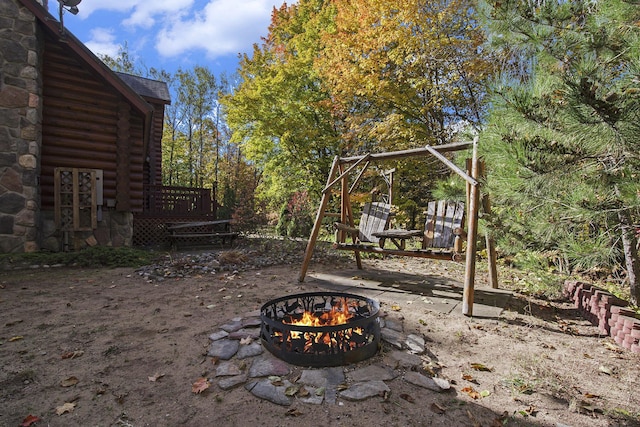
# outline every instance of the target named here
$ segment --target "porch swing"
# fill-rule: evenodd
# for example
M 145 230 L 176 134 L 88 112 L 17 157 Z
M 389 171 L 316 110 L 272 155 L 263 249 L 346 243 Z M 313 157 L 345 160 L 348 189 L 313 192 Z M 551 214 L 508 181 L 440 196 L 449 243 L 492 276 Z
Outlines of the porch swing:
M 466 261 L 462 309 L 463 315 L 473 315 L 473 305 L 478 229 L 478 214 L 481 203 L 486 214 L 490 212 L 490 204 L 487 196 L 480 197 L 480 177 L 484 175 L 484 164 L 477 159 L 477 138 L 472 142 L 463 142 L 390 152 L 374 153 L 349 157 L 335 157 L 324 189 L 312 231 L 306 248 L 299 278 L 300 282 L 304 281 L 323 220 L 327 216 L 339 217 L 339 221 L 335 222 L 336 238 L 334 245 L 335 249 L 353 251 L 358 269 L 363 269 L 360 252 L 459 261 Z M 389 229 L 393 182 L 393 171 L 387 181 L 389 191 L 387 197 L 380 201 L 372 201 L 364 205 L 357 228 L 350 196 L 369 166 L 377 161 L 433 156 L 452 171 L 464 179 L 466 183 L 466 202 L 431 201 L 428 205 L 424 230 Z M 489 269 L 489 281 L 492 288 L 498 288 L 495 247 L 492 238 L 487 234 L 486 241 Z M 471 149 L 473 158 L 467 160 L 467 170 L 462 170 L 442 154 Z M 340 197 L 340 213 L 326 212 L 333 192 L 338 186 Z M 406 241 L 422 238 L 419 249 L 407 248 Z M 463 226 L 465 217 L 467 222 L 466 231 Z M 463 252 L 463 240 L 468 242 Z M 353 175 L 353 183 L 348 183 Z

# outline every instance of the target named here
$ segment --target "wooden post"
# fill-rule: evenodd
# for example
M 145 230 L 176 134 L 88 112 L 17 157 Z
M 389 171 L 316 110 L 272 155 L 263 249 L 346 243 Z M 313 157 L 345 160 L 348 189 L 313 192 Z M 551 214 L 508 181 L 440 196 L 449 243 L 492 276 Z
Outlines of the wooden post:
M 341 189 L 341 222 L 348 225 L 353 228 L 355 225 L 353 211 L 350 199 L 349 177 L 349 173 L 343 173 L 341 168 L 341 180 L 342 184 Z M 355 250 L 354 255 L 356 259 L 357 269 L 363 269 L 362 264 L 360 252 L 361 251 Z M 354 244 L 356 243 L 355 237 L 351 236 Z
M 468 199 L 469 199 L 468 218 L 468 235 L 466 257 L 466 263 L 462 307 L 462 314 L 469 316 L 473 316 L 474 290 L 477 243 L 478 215 L 479 195 L 479 183 L 470 185 Z M 474 140 L 472 161 L 471 174 L 472 178 L 477 180 L 478 176 L 477 139 Z
M 331 188 L 325 188 L 323 192 L 319 208 L 318 209 L 311 235 L 307 244 L 298 281 L 303 282 L 310 262 L 311 260 L 319 232 L 321 228 L 326 208 L 331 195 Z M 335 155 L 327 182 L 327 184 L 332 181 L 338 169 L 339 157 Z
M 499 289 L 497 267 L 497 256 L 495 248 L 495 242 L 487 226 L 485 236 L 486 247 L 488 263 L 489 281 L 491 288 L 495 289 Z M 485 193 L 482 197 L 482 205 L 484 213 L 489 216 L 491 213 L 491 205 L 489 195 Z M 482 179 L 486 178 L 486 165 L 484 161 L 479 162 L 480 172 L 480 176 Z

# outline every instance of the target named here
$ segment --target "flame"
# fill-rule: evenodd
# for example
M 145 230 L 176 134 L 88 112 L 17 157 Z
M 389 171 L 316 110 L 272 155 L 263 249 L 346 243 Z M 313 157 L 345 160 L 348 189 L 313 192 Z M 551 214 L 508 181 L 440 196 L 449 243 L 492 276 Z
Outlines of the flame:
M 288 351 L 296 351 L 315 354 L 330 353 L 337 351 L 349 351 L 365 345 L 371 340 L 362 327 L 352 327 L 337 331 L 321 331 L 315 332 L 288 330 L 286 334 L 275 330 L 274 336 L 280 344 L 286 345 Z M 349 303 L 347 298 L 341 298 L 338 304 L 331 304 L 331 309 L 319 310 L 314 312 L 302 311 L 302 307 L 297 307 L 294 312 L 296 316 L 286 316 L 281 321 L 285 324 L 297 326 L 319 327 L 328 326 L 335 326 L 347 324 L 352 318 L 356 317 L 357 303 Z
M 293 319 L 289 321 L 283 320 L 283 323 L 299 326 L 309 326 L 313 327 L 328 326 L 333 326 L 345 324 L 356 315 L 349 311 L 349 306 L 346 298 L 342 298 L 341 304 L 332 307 L 330 311 L 325 311 L 320 313 L 316 312 L 304 311 L 300 319 Z

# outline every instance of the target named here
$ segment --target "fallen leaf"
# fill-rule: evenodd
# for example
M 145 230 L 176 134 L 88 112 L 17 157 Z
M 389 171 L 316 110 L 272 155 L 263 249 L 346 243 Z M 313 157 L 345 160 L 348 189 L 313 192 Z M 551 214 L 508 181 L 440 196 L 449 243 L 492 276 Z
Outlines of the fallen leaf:
M 524 410 L 524 412 L 530 416 L 536 417 L 535 416 L 537 415 L 538 411 L 536 407 L 532 405 L 529 406 L 529 407 Z
M 291 385 L 285 389 L 285 395 L 288 396 L 294 396 L 300 389 L 300 385 Z
M 315 390 L 315 395 L 317 396 L 321 396 L 325 394 L 325 387 L 320 387 Z
M 11 337 L 8 341 L 8 342 L 12 342 L 16 341 L 21 340 L 25 337 L 22 336 L 15 336 Z
M 613 376 L 613 370 L 609 367 L 602 365 L 600 365 L 598 369 L 598 371 L 611 376 L 612 374 Z
M 607 350 L 617 353 L 622 353 L 623 351 L 620 347 L 610 342 L 606 341 L 602 344 L 606 347 Z
M 156 382 L 156 381 L 161 378 L 166 374 L 162 374 L 156 373 L 152 376 L 150 376 L 149 375 L 148 380 L 152 382 Z
M 66 402 L 68 403 L 65 403 L 61 406 L 57 407 L 56 410 L 57 415 L 61 416 L 65 413 L 69 413 L 73 412 L 74 408 L 75 408 L 76 404 L 71 402 Z
M 295 408 L 292 408 L 286 411 L 285 416 L 289 416 L 296 417 L 304 414 Z
M 473 400 L 478 399 L 481 397 L 479 393 L 472 387 L 465 387 L 461 389 L 461 392 L 468 394 Z
M 284 384 L 281 377 L 277 376 L 270 376 L 268 378 L 272 385 L 277 386 L 275 387 L 281 386 L 285 385 Z
M 593 357 L 586 353 L 585 354 L 584 352 L 583 357 L 588 359 L 592 359 Z
M 443 414 L 446 412 L 446 408 L 442 406 L 436 402 L 434 402 L 430 405 L 430 409 L 434 412 L 438 414 Z
M 415 399 L 410 395 L 406 393 L 402 393 L 401 395 L 400 393 L 400 398 L 401 398 L 411 403 L 415 403 Z
M 488 390 L 483 390 L 480 392 L 480 396 L 484 398 L 489 396 L 492 393 Z
M 84 353 L 84 351 L 80 350 L 75 350 L 77 351 L 72 351 L 66 352 L 61 355 L 61 359 L 73 359 L 82 356 Z
M 400 311 L 401 309 L 401 307 L 399 305 L 395 304 L 394 303 L 391 307 L 392 310 L 396 311 Z
M 208 378 L 199 378 L 197 381 L 192 384 L 192 392 L 196 394 L 199 394 L 206 390 L 210 387 L 210 382 L 206 379 Z
M 33 415 L 28 415 L 22 422 L 20 425 L 20 427 L 29 427 L 33 424 L 42 420 L 38 417 Z
M 243 337 L 240 341 L 240 344 L 243 345 L 248 345 L 252 343 L 253 342 L 253 338 L 249 336 L 244 338 Z
M 343 391 L 348 389 L 349 388 L 348 384 L 344 383 L 342 383 L 338 385 L 337 388 L 338 391 Z
M 64 387 L 70 387 L 75 385 L 80 381 L 74 376 L 72 376 L 68 378 L 61 381 L 61 386 Z
M 473 383 L 478 384 L 478 382 L 472 375 L 468 374 L 462 374 L 462 379 L 467 380 L 465 381 L 471 382 Z
M 587 393 L 586 393 L 583 395 L 587 398 L 599 398 L 600 396 L 595 394 Z
M 297 394 L 300 397 L 308 397 L 310 394 L 309 390 L 308 390 L 303 386 L 301 386 Z
M 492 372 L 493 370 L 493 369 L 488 367 L 483 364 L 479 363 L 471 363 L 471 367 L 476 370 L 481 371 Z

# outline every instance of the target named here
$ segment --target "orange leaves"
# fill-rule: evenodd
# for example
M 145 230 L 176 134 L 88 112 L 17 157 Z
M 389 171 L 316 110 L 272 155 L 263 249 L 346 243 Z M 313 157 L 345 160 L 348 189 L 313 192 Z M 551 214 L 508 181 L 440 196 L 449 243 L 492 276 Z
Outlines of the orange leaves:
M 22 422 L 20 425 L 20 427 L 30 427 L 35 423 L 40 421 L 42 420 L 38 417 L 33 415 L 28 415 Z
M 209 388 L 211 384 L 210 383 L 207 378 L 202 377 L 195 381 L 192 385 L 192 393 L 197 394 L 199 394 L 203 392 Z
M 461 392 L 465 393 L 470 397 L 475 400 L 480 398 L 481 396 L 479 392 L 472 387 L 470 386 L 468 386 L 461 389 Z

